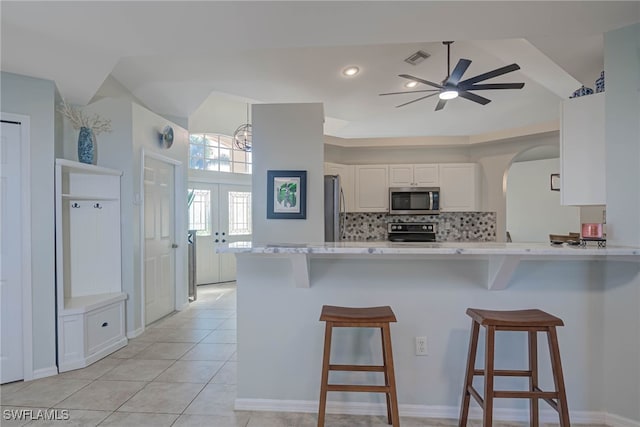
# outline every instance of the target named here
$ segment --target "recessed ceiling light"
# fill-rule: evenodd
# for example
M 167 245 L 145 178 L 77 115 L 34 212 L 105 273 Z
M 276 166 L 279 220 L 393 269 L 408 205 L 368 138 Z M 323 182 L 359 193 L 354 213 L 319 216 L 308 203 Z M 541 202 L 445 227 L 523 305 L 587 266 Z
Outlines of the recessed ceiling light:
M 440 93 L 439 94 L 439 98 L 445 100 L 449 100 L 458 97 L 458 91 L 456 90 L 447 90 Z
M 345 68 L 342 73 L 346 76 L 350 77 L 354 76 L 359 73 L 359 68 L 355 66 L 351 66 L 346 68 Z
M 418 83 L 415 81 L 410 81 L 405 84 L 405 87 L 409 88 L 413 88 L 417 86 Z

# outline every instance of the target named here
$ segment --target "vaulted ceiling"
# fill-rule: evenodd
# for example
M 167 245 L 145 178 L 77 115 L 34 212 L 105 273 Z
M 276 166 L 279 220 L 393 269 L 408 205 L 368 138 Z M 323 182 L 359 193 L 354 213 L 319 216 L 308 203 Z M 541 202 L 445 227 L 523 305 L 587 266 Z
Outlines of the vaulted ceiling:
M 32 2 L 1 1 L 1 69 L 5 71 L 54 80 L 65 100 L 83 105 L 89 103 L 110 74 L 155 113 L 188 118 L 213 92 L 256 103 L 324 102 L 327 134 L 347 138 L 449 135 L 474 135 L 558 120 L 559 102 L 583 84 L 592 87 L 603 66 L 603 33 L 640 21 L 640 2 L 544 1 L 487 2 L 475 1 L 270 2 L 164 1 L 118 2 L 114 1 Z M 465 78 L 516 62 L 522 69 L 486 82 L 525 82 L 523 90 L 491 90 L 481 93 L 493 102 L 484 106 L 460 98 L 450 101 L 442 111 L 434 111 L 437 96 L 399 108 L 394 106 L 413 99 L 411 94 L 381 97 L 380 93 L 407 90 L 398 74 L 405 73 L 440 83 L 446 76 L 446 50 L 441 41 L 454 40 L 451 53 L 452 68 L 460 57 L 472 60 Z M 416 67 L 402 61 L 419 49 L 432 55 Z M 350 64 L 362 69 L 356 77 L 345 78 L 340 71 Z

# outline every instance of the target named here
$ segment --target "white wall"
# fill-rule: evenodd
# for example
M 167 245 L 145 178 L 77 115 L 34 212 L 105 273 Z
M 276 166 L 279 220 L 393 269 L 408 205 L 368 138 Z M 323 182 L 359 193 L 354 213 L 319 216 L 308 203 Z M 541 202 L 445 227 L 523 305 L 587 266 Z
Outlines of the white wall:
M 295 243 L 324 242 L 323 137 L 323 104 L 262 104 L 253 106 L 252 120 L 253 137 L 252 213 L 253 223 L 253 241 L 264 243 L 275 243 L 280 242 Z M 307 171 L 306 219 L 266 219 L 267 193 L 267 170 L 302 170 Z
M 141 169 L 142 149 L 147 153 L 156 153 L 175 160 L 181 163 L 180 176 L 175 182 L 176 190 L 175 204 L 177 213 L 175 219 L 179 231 L 175 238 L 179 247 L 176 252 L 176 271 L 178 292 L 176 296 L 176 305 L 180 307 L 188 303 L 187 236 L 187 181 L 189 142 L 188 131 L 139 105 L 133 104 L 132 114 L 133 122 L 133 188 L 135 192 L 140 191 L 142 173 Z M 139 294 L 142 285 L 142 271 L 144 264 L 141 259 L 140 234 L 143 225 L 140 220 L 140 204 L 135 204 L 133 210 L 133 256 L 135 264 L 134 273 L 134 283 L 138 283 L 136 296 L 138 300 L 135 323 L 136 328 L 142 327 L 143 322 L 140 316 L 139 306 L 144 303 Z M 174 130 L 174 141 L 172 146 L 168 149 L 161 148 L 158 139 L 159 131 L 169 124 Z
M 141 311 L 142 299 L 142 286 L 141 279 L 142 263 L 140 255 L 140 208 L 142 197 L 140 193 L 141 165 L 141 152 L 143 146 L 147 153 L 152 152 L 180 161 L 183 165 L 182 190 L 177 190 L 176 207 L 184 206 L 183 216 L 175 219 L 181 221 L 182 236 L 176 236 L 180 247 L 176 255 L 176 268 L 181 278 L 178 282 L 182 296 L 179 300 L 181 304 L 187 302 L 186 203 L 186 195 L 188 143 L 188 134 L 185 130 L 143 107 L 131 102 L 126 96 L 120 99 L 104 98 L 83 108 L 89 114 L 96 113 L 106 119 L 111 119 L 113 131 L 97 136 L 97 165 L 122 170 L 121 187 L 122 241 L 122 269 L 123 291 L 129 295 L 126 305 L 127 333 L 134 333 L 142 327 Z M 69 127 L 65 127 L 69 131 L 65 136 L 65 158 L 77 161 L 77 132 Z M 174 127 L 174 143 L 170 149 L 159 148 L 158 133 L 166 124 Z
M 580 207 L 560 206 L 560 191 L 550 191 L 550 174 L 559 172 L 559 158 L 551 159 L 530 161 L 513 163 L 508 171 L 506 200 L 507 204 L 507 229 L 511 235 L 513 242 L 549 242 L 549 234 L 561 234 L 565 235 L 571 232 L 580 232 Z
M 400 164 L 423 163 L 462 163 L 470 161 L 470 147 L 408 147 L 404 146 L 378 147 L 341 147 L 329 144 L 325 144 L 325 161 L 330 162 L 348 164 L 392 164 L 396 163 Z
M 502 291 L 486 290 L 486 263 L 474 260 L 413 259 L 380 256 L 360 257 L 312 258 L 310 272 L 311 288 L 295 288 L 289 260 L 283 256 L 239 255 L 238 260 L 238 399 L 271 399 L 306 404 L 307 411 L 315 411 L 319 394 L 324 324 L 318 320 L 322 305 L 361 306 L 391 305 L 399 321 L 391 326 L 399 405 L 418 405 L 409 409 L 429 416 L 456 418 L 459 410 L 471 322 L 465 311 L 468 307 L 504 309 L 539 308 L 559 316 L 566 324 L 558 332 L 570 410 L 584 417 L 590 416 L 583 411 L 600 411 L 604 408 L 602 328 L 603 285 L 602 281 L 603 263 L 542 261 L 527 261 L 520 264 L 508 288 Z M 332 363 L 380 363 L 380 334 L 373 329 L 356 331 L 347 329 L 334 332 Z M 527 342 L 525 333 L 503 333 L 497 335 L 496 365 L 502 369 L 526 368 Z M 329 401 L 384 403 L 384 394 L 329 393 Z M 541 334 L 539 342 L 541 388 L 552 389 L 546 339 Z M 520 409 L 519 415 L 528 421 L 528 401 L 523 399 L 498 399 L 495 403 L 497 413 L 504 417 L 506 408 Z M 336 374 L 331 381 L 380 381 L 379 374 Z M 414 340 L 415 336 L 427 336 L 429 354 L 425 357 L 414 356 Z M 499 379 L 498 387 L 521 389 L 525 383 L 520 379 Z M 619 280 L 627 280 L 633 264 L 617 263 Z M 478 351 L 478 366 L 482 363 L 484 351 L 482 342 Z M 266 335 L 265 330 L 277 331 Z
M 54 155 L 60 143 L 55 137 L 61 132 L 56 128 L 60 122 L 55 113 L 56 89 L 54 82 L 4 72 L 0 73 L 1 97 L 0 111 L 30 116 L 31 170 L 31 212 L 29 217 L 31 222 L 32 307 L 33 317 L 33 369 L 36 376 L 38 371 L 54 368 L 56 364 L 55 308 L 54 203 Z
M 607 217 L 607 232 L 608 244 L 640 246 L 640 55 L 640 24 L 605 33 L 605 110 Z M 607 287 L 605 298 L 605 375 L 606 407 L 608 411 L 640 423 L 640 329 L 640 274 L 636 263 L 636 275 L 629 280 L 617 280 L 614 267 L 607 269 L 605 278 Z
M 247 122 L 247 103 L 234 98 L 228 97 L 221 95 L 211 94 L 204 102 L 189 118 L 188 122 L 188 126 L 190 133 L 218 133 L 231 136 L 239 126 Z

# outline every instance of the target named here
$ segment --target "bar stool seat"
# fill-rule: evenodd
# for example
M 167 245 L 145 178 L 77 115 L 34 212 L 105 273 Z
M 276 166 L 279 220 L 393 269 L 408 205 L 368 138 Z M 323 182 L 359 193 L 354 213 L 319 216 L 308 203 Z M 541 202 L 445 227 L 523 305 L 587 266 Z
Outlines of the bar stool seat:
M 395 314 L 389 306 L 354 308 L 323 305 L 320 320 L 326 322 L 321 385 L 318 418 L 318 427 L 324 426 L 327 392 L 331 391 L 352 392 L 374 392 L 385 393 L 387 406 L 387 422 L 395 427 L 399 427 L 399 418 L 390 332 L 389 322 L 396 322 Z M 379 328 L 381 333 L 383 365 L 335 365 L 330 363 L 332 333 L 333 327 L 356 327 Z M 328 384 L 329 371 L 352 371 L 384 372 L 385 386 L 370 385 Z
M 492 427 L 493 399 L 498 398 L 530 398 L 530 426 L 539 427 L 538 400 L 543 399 L 559 413 L 560 427 L 569 427 L 570 423 L 559 349 L 556 331 L 556 327 L 564 325 L 563 321 L 557 317 L 538 309 L 507 311 L 485 310 L 473 308 L 468 308 L 466 312 L 472 319 L 472 324 L 467 365 L 459 423 L 459 427 L 466 427 L 471 395 L 483 409 L 483 427 Z M 529 370 L 494 370 L 495 331 L 522 331 L 528 333 Z M 537 332 L 546 332 L 547 336 L 555 390 L 550 392 L 541 390 L 538 386 Z M 494 389 L 494 376 L 529 377 L 529 391 L 507 391 Z M 475 364 L 480 326 L 486 327 L 485 364 L 484 369 L 475 369 Z M 473 386 L 473 376 L 484 376 L 484 397 Z

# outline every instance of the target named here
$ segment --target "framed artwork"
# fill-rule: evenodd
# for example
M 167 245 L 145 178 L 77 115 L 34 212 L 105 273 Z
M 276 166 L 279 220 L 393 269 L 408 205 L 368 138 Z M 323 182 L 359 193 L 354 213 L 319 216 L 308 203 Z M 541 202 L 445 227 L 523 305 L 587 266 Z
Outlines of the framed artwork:
M 307 171 L 268 170 L 267 173 L 267 219 L 306 219 L 306 183 Z
M 550 177 L 550 189 L 553 191 L 560 191 L 560 174 L 551 174 Z

